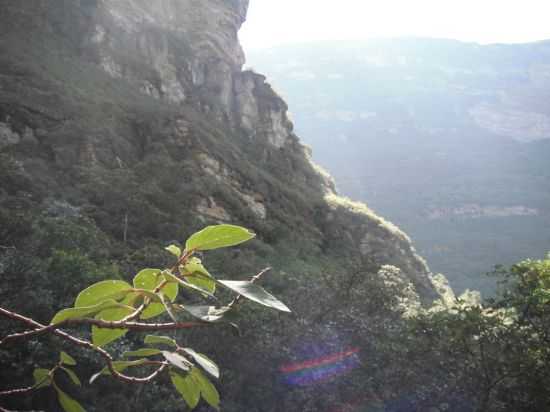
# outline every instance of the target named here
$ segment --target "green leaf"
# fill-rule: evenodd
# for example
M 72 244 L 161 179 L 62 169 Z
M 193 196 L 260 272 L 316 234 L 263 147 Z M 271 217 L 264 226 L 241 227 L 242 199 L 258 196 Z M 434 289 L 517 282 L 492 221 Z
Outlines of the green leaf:
M 173 352 L 163 351 L 162 353 L 164 357 L 168 362 L 176 367 L 185 371 L 189 371 L 193 365 L 193 364 L 182 356 L 177 353 Z
M 245 297 L 262 305 L 286 312 L 291 312 L 287 306 L 261 287 L 249 281 L 240 281 L 220 280 L 219 283 Z
M 77 364 L 76 360 L 66 353 L 67 352 L 62 351 L 61 353 L 60 351 L 60 361 L 61 363 L 66 365 L 73 366 Z
M 216 285 L 215 281 L 210 274 L 202 264 L 201 260 L 195 257 L 189 259 L 188 264 L 181 266 L 183 274 L 186 280 L 190 283 L 199 287 L 200 288 L 205 290 L 212 294 L 215 293 Z
M 152 303 L 153 302 L 161 302 L 160 295 L 156 294 L 151 291 L 143 289 L 134 289 L 133 291 L 133 295 L 134 293 L 142 297 L 146 297 L 150 299 Z
M 118 280 L 107 280 L 92 285 L 80 292 L 75 301 L 74 307 L 86 307 L 93 306 L 107 299 L 120 300 L 124 298 L 126 292 L 132 289 L 131 285 L 126 282 Z
M 140 317 L 141 319 L 145 320 L 153 318 L 158 316 L 162 314 L 166 311 L 166 309 L 162 303 L 150 303 L 146 309 L 143 312 Z
M 179 258 L 180 257 L 182 253 L 180 248 L 177 246 L 172 244 L 164 249 L 166 250 L 174 255 Z
M 186 264 L 181 266 L 184 276 L 193 275 L 191 274 L 197 273 L 202 275 L 206 278 L 212 278 L 211 274 L 209 273 L 203 265 L 201 260 L 195 257 L 191 257 Z
M 223 224 L 221 225 L 209 226 L 191 236 L 186 242 L 185 249 L 188 251 L 194 250 L 199 251 L 211 250 L 226 247 L 237 245 L 247 241 L 255 237 L 254 233 L 242 227 L 231 225 Z
M 128 330 L 123 328 L 117 329 L 113 329 L 101 328 L 94 325 L 92 328 L 92 343 L 97 346 L 104 346 L 118 339 L 126 334 Z M 100 312 L 95 318 L 106 321 L 120 321 L 134 312 L 136 308 L 125 306 L 122 307 L 107 309 Z
M 213 294 L 208 291 L 181 279 L 168 272 L 164 272 L 164 276 L 169 282 L 176 283 L 186 288 L 200 293 L 203 295 L 217 300 L 217 299 Z
M 219 378 L 220 374 L 218 366 L 209 358 L 203 354 L 197 353 L 193 349 L 189 348 L 183 348 L 184 351 L 189 355 L 208 373 L 216 378 Z
M 105 309 L 116 307 L 125 307 L 125 306 L 115 301 L 116 300 L 109 299 L 93 306 L 85 307 L 72 308 L 64 309 L 58 312 L 51 321 L 50 324 L 57 324 L 67 320 L 74 319 L 79 319 L 91 316 L 96 314 L 101 311 Z
M 201 393 L 199 384 L 194 379 L 191 374 L 187 374 L 185 377 L 174 371 L 171 371 L 170 374 L 171 380 L 174 386 L 186 402 L 190 409 L 193 409 L 197 406 L 200 399 L 200 395 Z
M 143 269 L 135 276 L 133 280 L 133 284 L 136 289 L 143 289 L 153 291 L 163 279 L 162 279 L 161 275 L 162 271 L 158 269 Z
M 123 353 L 123 357 L 145 357 L 157 355 L 161 353 L 162 353 L 162 351 L 158 349 L 152 348 L 143 348 L 133 351 L 128 351 Z
M 139 366 L 147 362 L 147 359 L 141 359 L 133 361 L 116 361 L 112 362 L 113 368 L 118 372 L 122 372 L 130 367 Z M 107 366 L 100 371 L 93 375 L 90 379 L 89 383 L 92 384 L 99 376 L 104 375 L 110 375 L 111 373 Z
M 179 322 L 174 313 L 174 308 L 172 305 L 172 303 L 168 302 L 164 295 L 160 295 L 162 302 L 163 306 L 164 306 L 167 313 L 174 323 L 175 323 Z
M 62 366 L 59 368 L 66 372 L 69 377 L 75 385 L 80 386 L 81 386 L 81 383 L 79 377 L 70 369 Z
M 133 281 L 135 289 L 142 289 L 150 291 L 154 291 L 165 279 L 162 272 L 158 269 L 144 269 L 135 276 Z M 163 304 L 154 302 L 149 304 L 148 306 L 141 315 L 141 319 L 149 319 L 160 315 L 166 310 Z M 178 294 L 178 283 L 171 282 L 164 286 L 161 291 L 169 300 L 173 302 L 176 298 Z
M 206 278 L 202 276 L 198 276 L 195 274 L 189 276 L 187 276 L 186 279 L 189 283 L 196 286 L 202 290 L 206 291 L 211 294 L 215 293 L 216 288 L 216 284 L 214 280 Z
M 208 380 L 198 368 L 193 368 L 190 373 L 195 381 L 197 382 L 200 388 L 202 398 L 211 406 L 219 410 L 220 399 L 219 394 L 217 390 L 213 384 Z
M 51 385 L 51 377 L 49 376 L 50 370 L 41 368 L 38 368 L 33 371 L 33 377 L 35 382 L 34 387 L 37 389 L 45 387 Z
M 146 344 L 164 344 L 170 346 L 177 347 L 177 344 L 175 340 L 169 337 L 163 336 L 151 335 L 147 335 L 144 340 L 145 345 Z
M 59 402 L 65 412 L 86 412 L 84 408 L 79 403 L 64 392 L 56 385 L 54 385 L 55 389 L 57 392 Z
M 232 310 L 228 307 L 223 307 L 219 308 L 212 306 L 198 306 L 186 305 L 182 308 L 193 316 L 203 321 L 213 323 L 221 321 L 224 317 L 227 314 Z

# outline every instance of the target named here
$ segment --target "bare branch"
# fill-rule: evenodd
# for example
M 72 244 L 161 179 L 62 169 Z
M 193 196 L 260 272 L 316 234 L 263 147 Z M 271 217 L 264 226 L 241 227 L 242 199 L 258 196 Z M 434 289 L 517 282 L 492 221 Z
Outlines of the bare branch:
M 127 322 L 132 321 L 136 319 L 141 315 L 148 305 L 149 304 L 149 300 L 147 297 L 145 302 L 141 305 L 132 313 L 126 317 L 120 320 L 120 322 Z
M 25 394 L 35 390 L 35 386 L 30 386 L 30 387 L 15 389 L 10 390 L 0 391 L 0 397 L 6 396 L 17 395 Z
M 11 410 L 6 409 L 0 406 L 0 412 L 23 412 L 23 411 L 19 411 Z M 46 412 L 42 410 L 31 410 L 29 411 L 25 411 L 26 412 Z

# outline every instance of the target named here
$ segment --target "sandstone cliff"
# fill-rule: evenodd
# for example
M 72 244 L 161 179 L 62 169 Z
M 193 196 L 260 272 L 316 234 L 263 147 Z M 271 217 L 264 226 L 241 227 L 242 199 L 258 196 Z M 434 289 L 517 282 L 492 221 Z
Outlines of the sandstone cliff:
M 248 1 L 144 1 L 87 1 L 77 2 L 28 1 L 24 3 L 8 1 L 3 13 L 2 36 L 3 50 L 1 144 L 19 159 L 21 170 L 33 179 L 49 179 L 46 175 L 39 176 L 45 169 L 53 175 L 84 166 L 111 169 L 156 156 L 161 150 L 177 160 L 195 161 L 198 169 L 233 192 L 257 220 L 269 220 L 276 212 L 269 189 L 250 184 L 251 177 L 238 173 L 239 162 L 246 161 L 278 180 L 287 191 L 306 186 L 320 198 L 334 191 L 330 178 L 318 172 L 309 164 L 307 152 L 293 133 L 293 126 L 286 114 L 287 104 L 271 89 L 264 76 L 243 70 L 244 56 L 236 35 L 245 18 Z M 360 219 L 352 229 L 343 223 L 338 229 L 378 263 L 400 266 L 426 297 L 432 297 L 427 268 L 416 256 L 407 238 L 398 230 L 370 213 L 349 212 L 350 219 Z M 192 208 L 209 219 L 232 220 L 236 218 L 212 193 L 204 193 Z M 138 106 L 139 103 L 153 106 L 136 110 L 152 117 L 159 111 L 157 122 L 164 116 L 165 123 L 158 132 L 143 118 L 120 118 L 117 106 Z M 192 117 L 199 116 L 226 135 L 214 136 L 221 145 L 229 146 L 236 152 L 219 154 L 214 141 L 207 144 L 200 135 L 205 130 Z M 320 240 L 334 233 L 322 233 L 327 225 L 323 220 L 334 220 L 335 202 L 324 202 L 325 212 L 312 228 Z M 28 33 L 25 39 L 16 38 L 24 32 Z M 49 184 L 56 186 L 57 180 L 53 177 Z M 16 58 L 28 52 L 22 61 Z

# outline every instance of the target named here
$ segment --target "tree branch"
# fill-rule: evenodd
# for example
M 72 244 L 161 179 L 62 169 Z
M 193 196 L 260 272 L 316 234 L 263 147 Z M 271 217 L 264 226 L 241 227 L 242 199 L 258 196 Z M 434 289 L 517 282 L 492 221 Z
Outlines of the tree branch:
M 132 321 L 138 318 L 148 306 L 150 304 L 150 300 L 149 298 L 145 298 L 145 300 L 143 304 L 138 307 L 135 311 L 126 317 L 119 321 L 124 323 Z M 160 292 L 168 283 L 165 279 L 164 281 L 159 284 L 154 290 L 153 293 L 156 294 Z
M 0 397 L 6 396 L 17 395 L 25 394 L 34 390 L 36 386 L 25 387 L 27 388 L 14 389 L 10 390 L 0 391 Z
M 12 312 L 0 307 L 0 315 L 11 319 L 20 321 L 37 329 L 25 333 L 12 335 L 10 339 L 18 338 L 22 336 L 27 337 L 42 333 L 50 332 L 76 345 L 93 351 L 97 353 L 104 359 L 111 374 L 118 380 L 128 383 L 145 383 L 154 379 L 167 367 L 167 363 L 162 363 L 160 367 L 150 375 L 143 378 L 139 378 L 126 375 L 115 370 L 112 356 L 105 350 L 97 346 L 86 340 L 78 338 L 58 329 L 63 323 L 47 326 L 19 314 Z M 193 327 L 189 323 L 181 324 L 172 323 L 164 324 L 148 324 L 132 323 L 128 322 L 121 326 L 143 331 L 152 330 L 170 330 Z M 90 324 L 107 328 L 120 328 L 119 322 L 107 322 L 94 319 L 69 320 L 66 324 Z M 1 342 L 5 343 L 8 336 Z M 197 325 L 204 325 L 202 322 Z
M 161 331 L 186 329 L 201 326 L 209 326 L 210 324 L 203 322 L 181 322 L 159 323 L 130 322 L 124 321 L 106 321 L 98 319 L 87 318 L 66 320 L 57 324 L 49 325 L 43 325 L 31 319 L 0 307 L 0 315 L 15 320 L 20 321 L 30 326 L 37 327 L 35 329 L 9 335 L 0 341 L 1 346 L 13 340 L 24 339 L 34 336 L 53 332 L 65 327 L 71 327 L 84 325 L 100 327 L 106 329 L 125 329 L 144 332 L 151 331 Z

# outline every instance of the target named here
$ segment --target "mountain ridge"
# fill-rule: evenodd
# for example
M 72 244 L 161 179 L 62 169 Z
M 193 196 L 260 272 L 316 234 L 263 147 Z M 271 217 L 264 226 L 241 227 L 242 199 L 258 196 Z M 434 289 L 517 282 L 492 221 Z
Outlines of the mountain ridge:
M 510 264 L 526 256 L 541 258 L 550 246 L 550 240 L 540 228 L 548 228 L 548 170 L 543 160 L 548 153 L 550 132 L 550 113 L 545 103 L 549 94 L 548 69 L 550 46 L 548 41 L 514 45 L 482 45 L 442 39 L 388 39 L 348 44 L 336 43 L 283 47 L 249 53 L 248 64 L 270 74 L 272 81 L 290 103 L 298 132 L 307 144 L 312 146 L 315 160 L 330 171 L 344 194 L 365 201 L 376 210 L 381 210 L 408 233 L 435 271 L 445 273 L 458 291 L 473 287 L 489 294 L 494 293 L 495 283 L 482 276 L 497 263 Z

